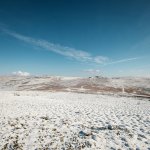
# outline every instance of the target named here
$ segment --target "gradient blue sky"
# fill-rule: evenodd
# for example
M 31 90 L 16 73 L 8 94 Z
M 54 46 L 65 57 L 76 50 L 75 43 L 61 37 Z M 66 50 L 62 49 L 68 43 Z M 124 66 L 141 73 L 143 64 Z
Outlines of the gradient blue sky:
M 0 0 L 0 75 L 7 74 L 20 70 L 28 72 L 34 75 L 37 74 L 61 75 L 68 76 L 89 76 L 93 75 L 120 76 L 150 76 L 150 0 Z

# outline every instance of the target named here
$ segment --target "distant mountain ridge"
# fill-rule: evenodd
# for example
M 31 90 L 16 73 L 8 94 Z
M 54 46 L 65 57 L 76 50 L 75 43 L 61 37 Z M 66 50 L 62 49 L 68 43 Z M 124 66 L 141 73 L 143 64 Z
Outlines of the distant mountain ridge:
M 141 95 L 150 96 L 150 78 L 130 77 L 116 77 L 110 78 L 97 76 L 95 77 L 89 77 L 85 78 L 79 77 L 69 77 L 49 76 L 30 76 L 26 77 L 18 76 L 1 76 L 0 79 L 0 90 L 18 90 L 20 91 L 25 90 L 30 91 L 34 90 L 47 91 L 60 91 L 88 93 L 96 93 L 111 94 L 109 93 L 116 94 L 130 94 Z

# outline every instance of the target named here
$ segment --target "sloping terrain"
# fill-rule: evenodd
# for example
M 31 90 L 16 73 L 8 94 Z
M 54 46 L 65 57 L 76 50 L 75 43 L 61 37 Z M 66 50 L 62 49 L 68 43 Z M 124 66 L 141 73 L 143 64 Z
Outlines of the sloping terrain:
M 38 77 L 34 76 L 28 77 L 7 76 L 3 77 L 0 77 L 0 90 L 25 90 L 29 91 L 33 90 L 48 91 L 65 91 L 74 92 L 91 93 L 112 94 L 133 95 L 137 95 L 137 96 L 141 95 L 146 97 L 150 97 L 150 78 L 132 78 L 134 77 L 114 78 L 94 77 L 85 78 L 67 77 L 55 77 L 51 76 L 47 77 Z
M 39 77 L 31 76 L 29 77 L 13 76 L 0 77 L 0 149 L 5 150 L 48 150 L 79 150 L 83 149 L 90 150 L 99 150 L 97 149 L 106 150 L 145 150 L 150 149 L 150 102 L 149 98 L 150 94 L 150 78 L 112 78 L 94 77 L 86 78 L 64 77 Z

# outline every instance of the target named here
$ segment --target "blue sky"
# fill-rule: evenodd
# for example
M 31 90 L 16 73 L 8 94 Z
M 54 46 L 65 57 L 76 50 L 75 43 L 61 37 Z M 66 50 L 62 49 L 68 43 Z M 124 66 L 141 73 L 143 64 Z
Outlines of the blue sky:
M 78 0 L 21 0 L 23 1 L 15 0 L 1 0 L 0 3 L 0 74 L 10 74 L 17 71 L 28 72 L 34 75 L 39 74 L 39 75 L 46 74 L 50 75 L 79 76 L 103 75 L 108 76 L 150 76 L 150 0 Z

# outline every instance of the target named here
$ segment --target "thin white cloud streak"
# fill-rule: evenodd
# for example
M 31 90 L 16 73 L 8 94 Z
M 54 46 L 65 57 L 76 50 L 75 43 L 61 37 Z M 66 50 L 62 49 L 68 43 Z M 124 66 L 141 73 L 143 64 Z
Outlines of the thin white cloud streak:
M 95 57 L 90 54 L 90 53 L 80 50 L 75 49 L 73 48 L 62 46 L 58 44 L 51 43 L 45 40 L 38 39 L 34 39 L 34 38 L 22 35 L 15 32 L 10 31 L 6 29 L 3 29 L 4 32 L 13 37 L 17 39 L 25 42 L 30 44 L 34 46 L 40 47 L 46 50 L 51 51 L 58 54 L 71 58 L 72 58 L 79 61 L 85 62 L 89 62 L 99 64 L 103 64 L 109 60 L 107 57 L 101 56 L 95 56 Z
M 115 61 L 108 63 L 104 64 L 107 65 L 117 64 L 121 63 L 133 61 L 144 58 L 142 57 L 135 57 L 131 58 L 123 59 Z
M 62 45 L 52 43 L 45 40 L 39 39 L 35 39 L 31 37 L 25 36 L 9 30 L 5 28 L 4 29 L 2 25 L 1 29 L 4 32 L 9 35 L 17 39 L 25 42 L 30 44 L 34 46 L 40 47 L 46 50 L 51 51 L 60 55 L 65 56 L 69 58 L 75 59 L 75 60 L 83 62 L 94 63 L 100 65 L 98 64 L 103 64 L 104 66 L 116 64 L 127 62 L 134 61 L 142 58 L 144 57 L 136 57 L 123 59 L 115 61 L 110 62 L 109 58 L 108 57 L 100 56 L 93 56 L 89 53 L 82 50 L 79 50 L 72 48 L 64 46 L 60 46 Z

